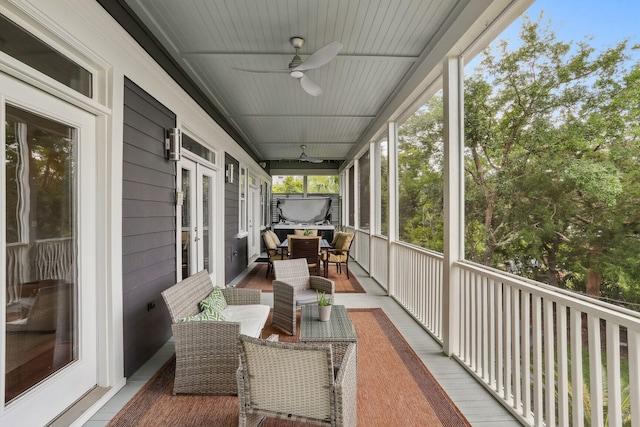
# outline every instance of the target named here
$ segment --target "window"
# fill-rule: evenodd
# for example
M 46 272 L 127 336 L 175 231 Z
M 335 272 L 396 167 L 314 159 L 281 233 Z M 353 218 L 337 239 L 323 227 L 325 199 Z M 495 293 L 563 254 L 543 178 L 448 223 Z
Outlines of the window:
M 88 97 L 92 97 L 92 74 L 82 67 L 61 54 L 19 27 L 0 14 L 0 50 L 29 66 L 41 72 L 59 82 Z
M 307 176 L 307 185 L 306 194 L 339 194 L 339 181 L 338 176 Z
M 184 133 L 182 135 L 182 148 L 193 153 L 206 160 L 214 164 L 216 163 L 216 153 L 208 149 L 200 144 L 192 138 Z
M 379 174 L 380 178 L 377 182 L 378 188 L 376 193 L 377 195 L 376 205 L 379 210 L 376 216 L 380 219 L 377 223 L 379 228 L 377 232 L 384 236 L 388 236 L 389 226 L 389 201 L 388 174 L 389 170 L 388 155 L 388 140 L 382 140 L 377 143 L 376 146 L 378 153 L 378 160 Z
M 368 230 L 370 225 L 370 153 L 368 150 L 359 160 L 358 168 L 359 208 L 359 229 Z
M 347 224 L 355 227 L 355 187 L 354 178 L 355 180 L 354 166 L 350 166 L 348 173 L 348 220 Z
M 440 252 L 444 250 L 443 154 L 443 109 L 442 96 L 439 92 L 400 126 L 398 132 L 398 205 L 399 239 L 418 246 Z
M 272 192 L 275 194 L 303 194 L 304 190 L 304 180 L 302 176 L 274 176 L 272 184 Z

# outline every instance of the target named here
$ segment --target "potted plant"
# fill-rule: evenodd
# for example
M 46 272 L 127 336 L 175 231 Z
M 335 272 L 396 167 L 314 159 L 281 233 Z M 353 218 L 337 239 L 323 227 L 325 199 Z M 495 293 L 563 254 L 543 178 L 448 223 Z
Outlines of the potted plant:
M 325 292 L 319 293 L 317 289 L 316 292 L 318 305 L 319 321 L 329 321 L 331 312 L 331 307 L 332 303 L 331 299 L 326 296 Z

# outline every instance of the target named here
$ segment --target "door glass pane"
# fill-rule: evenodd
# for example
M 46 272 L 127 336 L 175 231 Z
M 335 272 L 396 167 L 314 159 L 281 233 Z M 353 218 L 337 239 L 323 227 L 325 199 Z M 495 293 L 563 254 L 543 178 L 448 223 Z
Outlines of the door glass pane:
M 190 271 L 191 247 L 190 249 L 192 223 L 191 212 L 191 192 L 190 171 L 187 169 L 182 169 L 182 190 L 183 195 L 182 214 L 182 236 L 181 240 L 182 250 L 182 279 L 189 277 Z
M 210 272 L 209 266 L 210 252 L 210 204 L 211 198 L 210 192 L 212 191 L 211 178 L 207 176 L 203 176 L 202 185 L 202 206 L 203 228 L 202 232 L 203 254 L 204 265 L 203 268 Z
M 77 267 L 76 262 L 76 166 L 75 153 L 77 141 L 76 129 L 11 106 L 7 106 L 5 123 L 6 223 L 6 306 L 5 402 L 10 401 L 77 358 L 76 349 L 77 331 L 75 301 Z

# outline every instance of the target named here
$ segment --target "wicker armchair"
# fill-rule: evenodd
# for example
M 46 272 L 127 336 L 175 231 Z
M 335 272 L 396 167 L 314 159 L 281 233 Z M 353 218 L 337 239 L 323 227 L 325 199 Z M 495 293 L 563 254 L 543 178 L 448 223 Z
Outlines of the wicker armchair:
M 274 302 L 272 323 L 294 336 L 296 332 L 296 310 L 300 305 L 317 303 L 316 291 L 323 292 L 333 300 L 335 285 L 334 281 L 318 276 L 310 276 L 306 258 L 298 259 L 282 260 L 273 262 L 275 277 L 273 284 L 273 294 Z
M 238 352 L 237 341 L 240 334 L 240 322 L 212 321 L 180 322 L 182 318 L 200 313 L 199 303 L 213 291 L 214 287 L 208 272 L 204 270 L 185 279 L 161 293 L 171 317 L 176 356 L 176 367 L 173 393 L 216 394 L 237 394 L 236 371 L 238 367 Z M 228 305 L 260 304 L 261 290 L 228 288 L 230 289 L 221 289 Z
M 357 426 L 357 381 L 356 344 L 350 344 L 339 366 L 334 367 L 331 346 L 327 344 L 323 345 L 310 345 L 294 343 L 274 342 L 252 338 L 240 335 L 240 366 L 237 372 L 239 407 L 239 427 L 258 426 L 265 417 L 278 418 L 324 426 Z

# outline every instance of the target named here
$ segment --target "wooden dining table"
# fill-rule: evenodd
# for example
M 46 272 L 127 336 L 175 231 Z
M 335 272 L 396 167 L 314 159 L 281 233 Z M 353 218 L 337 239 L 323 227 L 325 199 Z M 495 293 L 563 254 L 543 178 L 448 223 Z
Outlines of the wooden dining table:
M 325 239 L 321 239 L 320 246 L 320 250 L 326 252 L 326 259 L 328 259 L 328 253 L 332 248 L 329 242 Z M 281 259 L 283 259 L 285 254 L 287 254 L 288 250 L 288 239 L 284 239 L 277 248 L 280 249 Z M 324 262 L 324 277 L 328 277 L 328 262 Z

